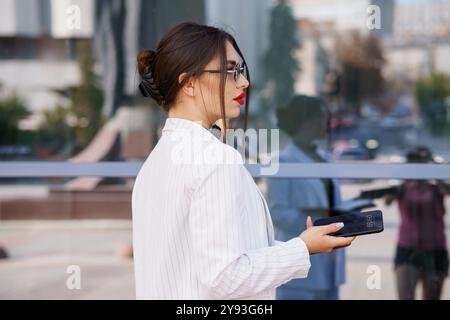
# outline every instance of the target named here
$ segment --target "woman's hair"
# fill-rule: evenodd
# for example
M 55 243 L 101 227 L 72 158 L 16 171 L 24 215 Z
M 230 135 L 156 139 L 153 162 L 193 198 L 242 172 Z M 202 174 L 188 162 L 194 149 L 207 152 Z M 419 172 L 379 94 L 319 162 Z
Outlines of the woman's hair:
M 157 45 L 156 51 L 148 49 L 142 50 L 137 57 L 138 69 L 142 80 L 139 86 L 141 93 L 147 97 L 151 97 L 168 113 L 176 98 L 178 92 L 192 76 L 200 75 L 206 66 L 214 57 L 219 56 L 221 65 L 220 70 L 227 71 L 226 41 L 229 41 L 240 56 L 246 68 L 248 81 L 250 82 L 250 77 L 244 57 L 235 40 L 229 33 L 217 28 L 190 22 L 185 22 L 177 25 L 164 34 Z M 223 71 L 220 75 L 220 99 L 223 124 L 226 130 L 225 109 L 225 85 L 228 75 Z M 244 120 L 244 129 L 246 131 L 250 91 L 248 86 L 246 90 L 246 102 Z M 177 82 L 182 72 L 187 74 L 181 83 Z

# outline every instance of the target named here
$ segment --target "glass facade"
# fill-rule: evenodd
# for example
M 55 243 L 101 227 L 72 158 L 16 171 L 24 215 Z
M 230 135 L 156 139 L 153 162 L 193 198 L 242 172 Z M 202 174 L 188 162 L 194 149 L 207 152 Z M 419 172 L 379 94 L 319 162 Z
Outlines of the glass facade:
M 357 210 L 382 210 L 386 229 L 380 234 L 359 237 L 346 251 L 345 266 L 346 280 L 339 285 L 341 299 L 399 299 L 415 293 L 415 297 L 450 299 L 450 285 L 445 279 L 448 266 L 449 222 L 450 165 L 450 1 L 392 0 L 388 1 L 350 0 L 231 1 L 207 0 L 184 1 L 172 0 L 97 1 L 5 0 L 0 5 L 0 257 L 0 299 L 22 298 L 105 299 L 134 298 L 133 266 L 131 256 L 131 194 L 135 175 L 160 138 L 166 115 L 153 101 L 139 96 L 136 57 L 142 48 L 155 48 L 157 41 L 169 28 L 182 21 L 194 21 L 223 28 L 235 37 L 247 61 L 251 76 L 251 99 L 245 148 L 239 149 L 239 134 L 228 142 L 240 151 L 256 181 L 268 201 L 275 227 L 281 238 L 285 214 L 295 214 L 299 233 L 309 212 L 316 219 L 330 214 L 329 208 L 345 213 Z M 82 290 L 72 290 L 66 281 L 78 266 L 87 275 L 82 281 Z M 229 122 L 228 128 L 243 128 L 243 111 L 240 117 Z M 415 274 L 413 283 L 404 280 L 405 274 Z M 273 164 L 272 171 L 260 169 Z

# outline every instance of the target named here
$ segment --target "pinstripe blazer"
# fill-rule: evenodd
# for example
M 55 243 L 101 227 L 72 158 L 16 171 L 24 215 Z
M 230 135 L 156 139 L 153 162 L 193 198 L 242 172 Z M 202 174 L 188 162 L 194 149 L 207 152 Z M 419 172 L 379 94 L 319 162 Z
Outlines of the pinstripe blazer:
M 247 169 L 243 165 L 243 160 L 238 151 L 218 139 L 208 130 L 196 122 L 178 118 L 167 118 L 159 141 L 144 163 L 136 179 L 132 195 L 133 239 L 136 299 L 275 299 L 275 288 L 293 279 L 306 277 L 310 267 L 309 254 L 305 244 L 299 237 L 283 242 L 275 241 L 270 213 L 265 200 Z

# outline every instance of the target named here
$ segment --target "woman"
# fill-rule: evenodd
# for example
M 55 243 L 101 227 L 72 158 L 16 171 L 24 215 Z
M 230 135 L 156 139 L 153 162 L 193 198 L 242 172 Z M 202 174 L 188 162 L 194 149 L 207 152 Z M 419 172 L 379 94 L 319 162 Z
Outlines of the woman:
M 424 300 L 436 300 L 440 298 L 445 279 L 448 275 L 449 262 L 445 232 L 445 223 L 444 219 L 445 211 L 444 201 L 445 195 L 450 194 L 450 189 L 448 185 L 440 181 L 434 183 L 424 180 L 410 180 L 401 185 L 395 193 L 387 196 L 385 200 L 388 205 L 397 199 L 401 218 L 401 222 L 395 258 L 395 267 L 398 295 L 401 300 L 415 299 L 415 293 L 418 282 L 422 282 Z M 431 150 L 423 146 L 419 146 L 407 153 L 407 159 L 408 163 L 428 163 L 433 162 L 433 156 Z
M 140 89 L 144 96 L 152 97 L 168 114 L 160 139 L 140 170 L 135 183 L 132 201 L 133 223 L 133 242 L 135 269 L 137 299 L 275 299 L 275 288 L 294 278 L 306 278 L 310 266 L 309 255 L 319 252 L 328 252 L 337 247 L 348 246 L 354 239 L 327 236 L 342 227 L 342 223 L 313 228 L 311 218 L 307 220 L 308 229 L 300 235 L 286 242 L 274 242 L 273 228 L 267 204 L 251 176 L 243 165 L 242 157 L 235 149 L 220 140 L 208 130 L 221 118 L 225 130 L 227 120 L 238 117 L 246 96 L 245 108 L 248 115 L 249 78 L 244 58 L 233 37 L 220 29 L 193 23 L 182 23 L 169 30 L 158 43 L 156 51 L 145 50 L 138 55 L 138 67 L 142 79 Z

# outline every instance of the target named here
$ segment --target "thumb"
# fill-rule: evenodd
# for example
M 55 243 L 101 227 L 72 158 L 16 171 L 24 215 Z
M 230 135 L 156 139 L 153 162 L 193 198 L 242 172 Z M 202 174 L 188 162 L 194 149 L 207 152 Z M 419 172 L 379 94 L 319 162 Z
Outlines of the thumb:
M 344 223 L 343 222 L 339 222 L 337 223 L 333 223 L 328 225 L 322 226 L 319 227 L 324 235 L 327 234 L 329 234 L 337 231 L 343 228 L 344 227 Z
M 308 216 L 306 222 L 306 226 L 308 230 L 310 228 L 313 227 L 313 225 L 312 220 L 310 216 Z

